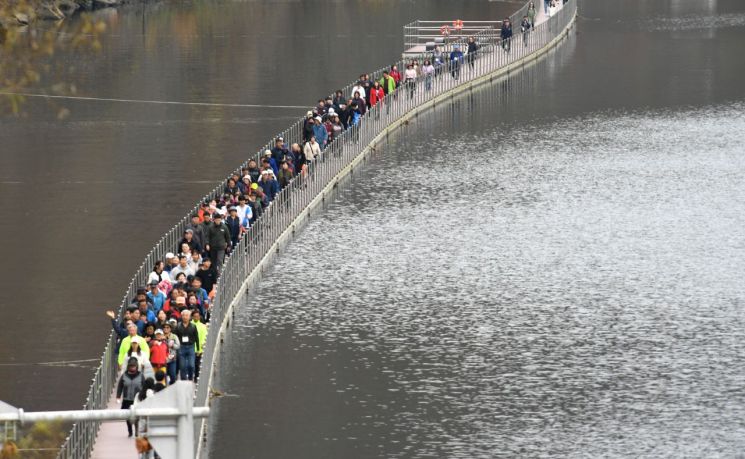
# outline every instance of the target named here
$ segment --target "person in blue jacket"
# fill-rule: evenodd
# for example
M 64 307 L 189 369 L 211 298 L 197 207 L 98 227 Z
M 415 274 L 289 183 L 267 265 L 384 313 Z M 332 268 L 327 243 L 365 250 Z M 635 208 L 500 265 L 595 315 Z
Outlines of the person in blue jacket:
M 313 131 L 320 148 L 322 150 L 325 148 L 328 142 L 328 133 L 324 125 L 320 116 L 316 116 L 314 120 Z
M 276 196 L 279 192 L 279 185 L 270 169 L 265 169 L 262 174 L 259 184 L 263 190 L 267 198 L 268 202 L 271 202 Z
M 460 46 L 456 44 L 453 48 L 453 50 L 450 54 L 450 66 L 451 74 L 454 79 L 459 79 L 460 69 L 462 63 L 464 58 L 464 53 L 460 50 Z

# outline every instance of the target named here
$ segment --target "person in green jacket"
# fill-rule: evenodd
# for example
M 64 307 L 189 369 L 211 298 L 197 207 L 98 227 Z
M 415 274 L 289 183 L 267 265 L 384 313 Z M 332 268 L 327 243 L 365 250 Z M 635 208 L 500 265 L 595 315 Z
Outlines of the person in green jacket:
M 384 91 L 386 95 L 390 94 L 394 92 L 396 88 L 396 83 L 393 77 L 391 77 L 388 71 L 384 71 L 382 77 L 379 82 Z
M 130 322 L 127 325 L 128 336 L 123 339 L 120 346 L 118 358 L 119 367 L 123 365 L 130 349 L 132 341 L 138 341 L 142 353 L 149 359 L 150 352 L 148 343 L 145 339 L 137 334 L 137 327 L 134 323 Z
M 201 360 L 205 345 L 208 331 L 206 324 L 202 323 L 201 316 L 199 309 L 194 309 L 192 315 L 192 322 L 197 329 L 198 339 L 198 351 L 196 352 L 194 381 L 197 382 L 200 372 Z

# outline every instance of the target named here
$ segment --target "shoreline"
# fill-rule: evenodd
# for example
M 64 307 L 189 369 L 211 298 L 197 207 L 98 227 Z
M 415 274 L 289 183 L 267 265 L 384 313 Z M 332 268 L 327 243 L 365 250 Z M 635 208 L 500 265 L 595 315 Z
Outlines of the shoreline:
M 28 5 L 31 11 L 22 12 L 20 11 L 9 11 L 4 13 L 0 11 L 0 29 L 12 27 L 24 27 L 39 21 L 59 21 L 74 17 L 78 14 L 85 12 L 91 12 L 101 9 L 117 7 L 138 2 L 144 2 L 144 0 L 51 0 L 47 1 L 39 0 L 31 0 Z

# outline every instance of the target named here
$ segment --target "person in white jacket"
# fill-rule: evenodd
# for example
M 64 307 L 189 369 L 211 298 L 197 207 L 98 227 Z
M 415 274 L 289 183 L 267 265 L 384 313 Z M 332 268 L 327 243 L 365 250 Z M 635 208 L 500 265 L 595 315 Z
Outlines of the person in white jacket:
M 316 140 L 315 135 L 312 135 L 309 141 L 305 143 L 304 149 L 304 153 L 307 161 L 312 161 L 316 159 L 321 153 L 320 146 Z
M 361 80 L 359 80 L 352 89 L 351 93 L 351 97 L 354 97 L 356 92 L 360 92 L 359 93 L 360 98 L 365 99 L 366 99 L 366 92 Z

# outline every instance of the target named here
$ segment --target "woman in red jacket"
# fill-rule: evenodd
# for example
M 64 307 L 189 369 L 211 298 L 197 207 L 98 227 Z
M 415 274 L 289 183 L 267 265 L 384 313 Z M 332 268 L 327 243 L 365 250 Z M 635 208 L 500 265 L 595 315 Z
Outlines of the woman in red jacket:
M 151 340 L 150 345 L 150 361 L 155 372 L 161 371 L 165 371 L 168 355 L 168 346 L 163 342 L 164 335 L 163 330 L 159 329 L 155 331 L 155 339 Z
M 382 101 L 385 95 L 384 91 L 379 82 L 375 81 L 370 91 L 370 106 L 373 107 L 379 102 L 383 102 Z

